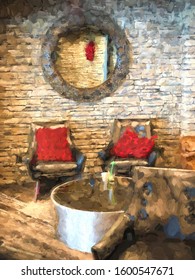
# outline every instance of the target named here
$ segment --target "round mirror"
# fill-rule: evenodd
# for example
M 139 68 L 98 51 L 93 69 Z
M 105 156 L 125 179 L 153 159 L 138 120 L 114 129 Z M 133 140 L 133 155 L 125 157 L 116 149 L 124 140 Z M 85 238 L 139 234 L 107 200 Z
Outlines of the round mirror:
M 130 50 L 128 41 L 123 30 L 107 16 L 101 20 L 97 17 L 88 18 L 79 16 L 75 24 L 74 18 L 68 20 L 62 19 L 58 20 L 48 31 L 44 40 L 42 47 L 42 64 L 44 76 L 48 82 L 52 85 L 52 87 L 66 98 L 81 102 L 91 102 L 96 101 L 108 96 L 111 96 L 121 83 L 126 76 L 129 70 L 129 60 Z
M 74 87 L 79 88 L 93 88 L 98 86 L 105 82 L 113 73 L 116 63 L 117 54 L 116 53 L 116 48 L 113 42 L 110 38 L 108 34 L 104 34 L 97 30 L 90 28 L 81 28 L 80 30 L 76 30 L 60 36 L 54 55 L 55 55 L 55 59 L 54 63 L 57 71 L 67 83 Z

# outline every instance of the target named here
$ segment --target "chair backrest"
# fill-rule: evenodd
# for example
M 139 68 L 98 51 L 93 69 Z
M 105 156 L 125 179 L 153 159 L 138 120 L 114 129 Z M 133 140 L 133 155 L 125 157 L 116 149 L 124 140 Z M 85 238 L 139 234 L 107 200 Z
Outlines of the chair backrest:
M 119 119 L 115 119 L 111 130 L 112 140 L 114 144 L 117 143 L 120 137 L 123 133 L 127 127 L 131 127 L 131 129 L 137 133 L 140 137 L 144 137 L 151 138 L 151 125 L 149 120 L 139 120 Z

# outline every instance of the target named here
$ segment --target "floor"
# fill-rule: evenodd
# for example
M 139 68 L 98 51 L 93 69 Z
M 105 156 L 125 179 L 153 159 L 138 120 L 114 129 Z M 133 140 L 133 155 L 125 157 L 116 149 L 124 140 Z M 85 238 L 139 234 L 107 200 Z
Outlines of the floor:
M 50 200 L 49 191 L 42 194 L 37 202 L 33 202 L 34 196 L 34 185 L 30 184 L 23 186 L 18 186 L 16 185 L 1 187 L 0 198 L 0 223 L 1 227 L 0 236 L 0 259 L 49 259 L 58 260 L 62 259 L 69 260 L 75 260 L 80 259 L 85 260 L 89 260 L 93 259 L 92 254 L 79 252 L 75 250 L 70 249 L 57 239 L 55 235 L 55 212 Z
M 34 194 L 34 184 L 27 184 L 23 186 L 15 185 L 1 186 L 0 199 L 0 223 L 1 227 L 0 240 L 0 259 L 48 259 L 61 260 L 59 259 L 70 260 L 94 260 L 93 254 L 87 253 L 83 253 L 69 248 L 57 239 L 55 233 L 56 225 L 55 212 L 50 200 L 50 193 L 52 186 L 45 188 L 42 187 L 41 194 L 37 202 L 33 202 Z M 129 246 L 129 242 L 124 242 L 117 246 L 115 250 L 107 259 L 118 259 L 125 260 L 130 259 L 134 260 L 157 259 L 195 259 L 195 241 L 184 241 L 167 239 L 164 235 L 161 229 L 157 229 L 157 232 L 149 233 L 142 235 L 138 234 L 134 243 Z

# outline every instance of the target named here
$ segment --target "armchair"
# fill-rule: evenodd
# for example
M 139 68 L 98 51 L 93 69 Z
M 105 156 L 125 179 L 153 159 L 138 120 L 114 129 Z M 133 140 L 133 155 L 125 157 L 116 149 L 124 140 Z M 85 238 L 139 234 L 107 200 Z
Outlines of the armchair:
M 108 171 L 110 167 L 111 162 L 114 161 L 115 163 L 115 175 L 120 176 L 131 176 L 131 170 L 133 166 L 154 166 L 157 157 L 157 153 L 154 149 L 154 140 L 157 136 L 151 136 L 151 130 L 150 121 L 140 120 L 115 120 L 111 132 L 111 140 L 105 149 L 99 152 L 98 155 L 102 161 L 102 167 L 103 171 Z
M 35 192 L 35 202 L 39 194 L 40 188 L 40 184 L 42 181 L 55 180 L 56 182 L 60 180 L 64 181 L 78 175 L 83 171 L 86 158 L 80 150 L 75 147 L 71 134 L 70 130 L 67 123 L 62 123 L 55 124 L 51 123 L 33 124 L 31 128 L 31 132 L 29 138 L 29 156 L 26 161 L 29 173 L 32 179 L 36 181 Z

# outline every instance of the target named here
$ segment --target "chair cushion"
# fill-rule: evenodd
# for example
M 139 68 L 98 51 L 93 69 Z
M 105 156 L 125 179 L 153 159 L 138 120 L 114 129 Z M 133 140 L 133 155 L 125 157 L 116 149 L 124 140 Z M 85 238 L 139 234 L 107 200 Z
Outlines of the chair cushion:
M 55 172 L 68 171 L 76 168 L 77 166 L 77 164 L 73 162 L 38 162 L 38 163 L 35 168 L 38 172 L 39 171 L 47 173 Z
M 130 129 L 128 126 L 118 141 L 113 147 L 110 152 L 110 154 L 118 157 L 125 158 L 131 157 L 140 158 L 147 158 L 153 148 L 155 143 L 154 140 L 157 136 L 153 136 L 149 139 L 150 138 L 143 137 L 139 138 L 138 134 Z
M 146 166 L 148 165 L 148 161 L 144 159 L 141 159 L 131 158 L 129 159 L 124 160 L 120 159 L 116 159 L 115 162 L 115 163 L 117 167 L 130 166 Z
M 135 166 L 148 166 L 148 161 L 145 159 L 128 158 L 130 159 L 115 158 L 117 159 L 112 159 L 111 161 L 106 161 L 106 165 L 105 169 L 106 171 L 110 170 L 110 162 L 114 160 L 115 164 L 115 172 L 118 173 L 123 173 L 121 172 L 123 169 L 125 173 L 128 170 L 130 170 L 130 167 Z
M 37 147 L 36 152 L 38 160 L 43 161 L 66 161 L 64 162 L 74 161 L 74 159 L 67 138 L 68 133 L 68 129 L 66 127 L 50 128 L 44 127 L 36 130 L 35 136 L 37 144 Z

